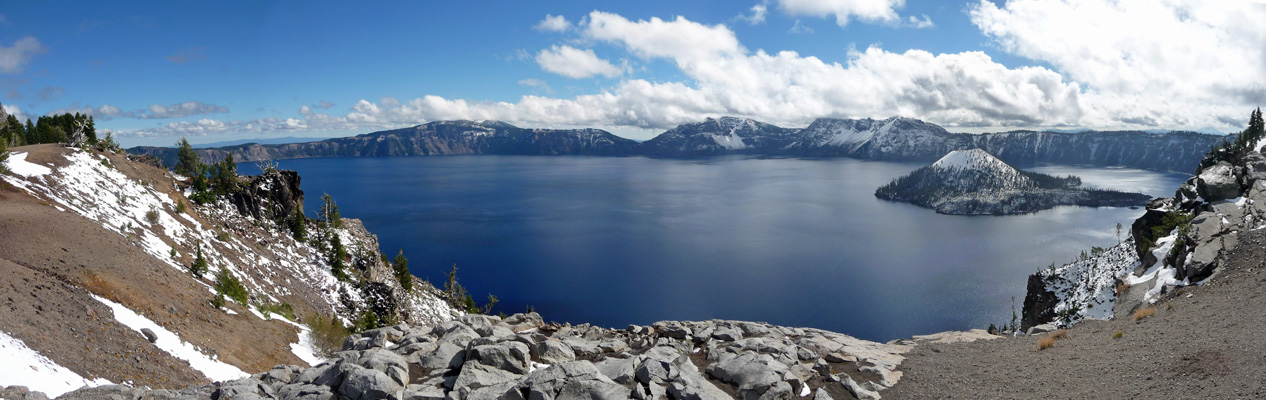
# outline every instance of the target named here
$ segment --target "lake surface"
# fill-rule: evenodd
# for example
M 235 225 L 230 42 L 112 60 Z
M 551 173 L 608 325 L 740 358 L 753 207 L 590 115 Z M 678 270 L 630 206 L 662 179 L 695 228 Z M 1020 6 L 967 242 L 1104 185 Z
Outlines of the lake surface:
M 390 256 L 403 248 L 414 274 L 439 284 L 455 263 L 460 281 L 481 303 L 489 292 L 501 300 L 496 310 L 514 314 L 532 306 L 548 320 L 616 327 L 666 320 L 738 319 L 820 328 L 880 341 L 954 329 L 980 328 L 1011 320 L 1013 298 L 1017 311 L 1023 300 L 1027 275 L 1042 267 L 1071 260 L 1085 249 L 1116 244 L 1115 224 L 1129 225 L 1142 209 L 1063 207 L 1023 216 L 948 216 L 903 203 L 880 201 L 872 195 L 877 187 L 920 166 L 915 164 L 836 159 L 770 159 L 734 157 L 705 160 L 669 160 L 632 157 L 446 156 L 441 157 L 337 158 L 280 161 L 280 167 L 300 171 L 309 216 L 314 215 L 323 192 L 333 195 L 345 217 L 362 219 Z M 1089 184 L 1169 197 L 1186 176 L 1134 170 L 1044 166 L 1029 169 L 1052 174 L 1076 174 Z M 259 172 L 243 162 L 243 173 Z

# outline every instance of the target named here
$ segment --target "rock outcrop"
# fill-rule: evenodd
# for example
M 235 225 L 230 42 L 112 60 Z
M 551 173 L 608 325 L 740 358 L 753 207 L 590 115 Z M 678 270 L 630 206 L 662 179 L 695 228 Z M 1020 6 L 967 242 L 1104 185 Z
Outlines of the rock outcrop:
M 494 316 L 468 315 L 431 327 L 390 326 L 350 336 L 339 353 L 326 362 L 310 368 L 282 365 L 246 378 L 171 391 L 113 386 L 80 389 L 58 398 L 71 400 L 109 397 L 165 399 L 503 399 L 787 399 L 811 396 L 815 399 L 848 398 L 878 398 L 880 391 L 895 384 L 902 375 L 896 368 L 914 342 L 902 344 L 879 344 L 825 331 L 737 321 L 659 322 L 649 327 L 631 326 L 623 330 L 544 323 L 535 313 L 514 315 L 503 319 Z M 960 334 L 927 336 L 922 340 L 942 342 L 993 337 L 976 331 Z
M 258 175 L 244 177 L 240 183 L 238 190 L 228 194 L 229 201 L 236 207 L 238 213 L 257 219 L 273 221 L 282 226 L 287 226 L 292 219 L 296 217 L 303 207 L 304 193 L 300 188 L 300 177 L 297 172 L 290 170 L 277 170 L 273 169 Z
M 934 209 L 939 213 L 963 215 L 1001 215 L 1031 213 L 1060 205 L 1101 206 L 1141 206 L 1150 198 L 1146 195 L 1081 187 L 1081 179 L 1074 177 L 1057 177 L 1019 170 L 980 149 L 952 151 L 933 164 L 919 169 L 877 189 L 874 195 L 884 200 L 903 201 Z

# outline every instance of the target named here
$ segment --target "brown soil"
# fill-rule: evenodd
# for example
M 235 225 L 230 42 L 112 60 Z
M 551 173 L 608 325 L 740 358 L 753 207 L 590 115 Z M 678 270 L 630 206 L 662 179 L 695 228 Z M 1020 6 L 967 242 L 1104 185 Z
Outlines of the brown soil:
M 1054 398 L 1065 399 L 1102 398 L 1191 398 L 1195 399 L 1266 398 L 1266 311 L 1266 231 L 1243 233 L 1239 246 L 1229 253 L 1228 260 L 1206 284 L 1176 290 L 1157 303 L 1155 315 L 1136 321 L 1129 315 L 1109 321 L 1086 321 L 1069 330 L 1067 339 L 1058 340 L 1052 349 L 1038 350 L 1035 336 L 952 344 L 919 344 L 899 368 L 906 373 L 897 385 L 881 393 L 885 399 L 968 398 Z M 1120 339 L 1111 338 L 1117 330 L 1124 332 Z
M 296 340 L 297 328 L 281 322 L 264 323 L 241 306 L 231 305 L 239 314 L 227 314 L 209 305 L 212 295 L 204 283 L 151 257 L 126 238 L 76 214 L 58 211 L 46 202 L 0 182 L 0 330 L 24 341 L 27 346 L 83 376 L 158 388 L 180 388 L 207 381 L 199 372 L 146 341 L 140 334 L 114 321 L 110 309 L 89 297 L 89 291 L 122 304 L 180 335 L 182 339 L 194 344 L 249 373 L 264 371 L 277 364 L 304 364 L 289 351 L 289 343 Z M 154 187 L 181 197 L 171 189 L 171 181 L 157 168 L 126 162 L 120 154 L 110 158 L 117 168 L 132 177 L 158 183 Z M 66 150 L 56 145 L 25 146 L 15 150 L 29 152 L 28 161 L 44 164 L 64 162 L 60 153 Z

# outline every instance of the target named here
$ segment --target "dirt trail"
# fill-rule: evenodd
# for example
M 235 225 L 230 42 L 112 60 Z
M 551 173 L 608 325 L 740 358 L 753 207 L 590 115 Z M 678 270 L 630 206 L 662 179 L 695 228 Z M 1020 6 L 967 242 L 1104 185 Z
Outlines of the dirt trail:
M 976 398 L 1026 399 L 1033 398 L 1070 399 L 1101 398 L 1190 398 L 1195 399 L 1266 398 L 1266 308 L 1266 231 L 1244 233 L 1240 245 L 1229 254 L 1227 263 L 1205 284 L 1176 291 L 1155 304 L 1155 315 L 1135 321 L 1128 315 L 1109 321 L 1086 321 L 1069 330 L 1069 338 L 1057 341 L 1053 348 L 1038 351 L 1036 336 L 953 344 L 927 344 L 916 347 L 899 369 L 906 373 L 897 385 L 881 394 L 885 399 Z M 1114 340 L 1113 336 L 1118 329 L 1124 335 Z

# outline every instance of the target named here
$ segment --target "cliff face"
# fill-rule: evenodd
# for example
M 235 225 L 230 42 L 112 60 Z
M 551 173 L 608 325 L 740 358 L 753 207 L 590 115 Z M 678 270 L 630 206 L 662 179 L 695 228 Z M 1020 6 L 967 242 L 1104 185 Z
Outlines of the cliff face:
M 520 128 L 500 122 L 440 121 L 412 127 L 316 142 L 269 145 L 252 144 L 197 150 L 205 163 L 217 162 L 231 153 L 240 161 L 322 157 L 379 157 L 460 154 L 565 155 L 683 157 L 701 157 L 738 154 L 807 157 L 845 157 L 874 160 L 931 162 L 951 151 L 981 148 L 1011 164 L 1047 163 L 1125 167 L 1158 171 L 1187 173 L 1197 166 L 1204 152 L 1227 137 L 1185 132 L 1158 134 L 1142 132 L 1098 132 L 1066 133 L 1021 131 L 973 135 L 949 132 L 939 126 L 910 118 L 868 119 L 818 119 L 804 129 L 784 128 L 748 119 L 723 117 L 677 126 L 641 144 L 597 129 L 548 130 Z M 139 147 L 130 149 L 131 153 L 153 155 L 171 166 L 177 160 L 174 148 Z

